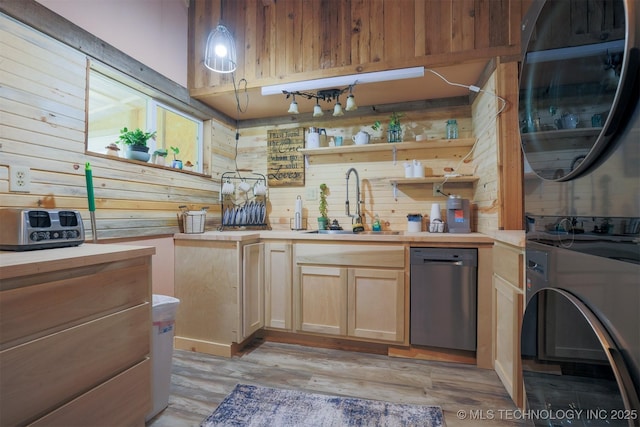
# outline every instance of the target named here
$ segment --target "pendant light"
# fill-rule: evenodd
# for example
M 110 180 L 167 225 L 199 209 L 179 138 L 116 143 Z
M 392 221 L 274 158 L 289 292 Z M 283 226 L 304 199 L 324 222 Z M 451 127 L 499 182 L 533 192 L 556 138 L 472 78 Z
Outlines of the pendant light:
M 343 116 L 344 114 L 342 106 L 338 99 L 334 107 L 333 116 L 336 117 Z
M 290 105 L 288 112 L 288 113 L 293 114 L 299 114 L 298 104 L 295 100 L 295 95 L 293 95 L 293 100 Z
M 347 98 L 347 100 L 345 110 L 348 111 L 353 111 L 357 110 L 357 106 L 356 104 L 354 95 L 351 93 L 350 93 Z
M 316 104 L 314 107 L 313 113 L 313 117 L 320 117 L 324 115 L 324 111 L 323 113 L 321 106 L 319 105 L 319 101 L 320 100 L 316 99 Z
M 211 70 L 218 73 L 230 73 L 235 71 L 237 63 L 236 49 L 234 40 L 231 34 L 225 26 L 220 24 L 216 28 L 208 37 L 205 52 L 204 65 Z
M 204 65 L 209 69 L 218 73 L 230 73 L 236 70 L 237 64 L 237 58 L 235 42 L 233 37 L 227 28 L 219 22 L 214 31 L 209 34 L 205 47 Z M 222 22 L 223 14 L 223 1 L 220 1 L 220 19 Z

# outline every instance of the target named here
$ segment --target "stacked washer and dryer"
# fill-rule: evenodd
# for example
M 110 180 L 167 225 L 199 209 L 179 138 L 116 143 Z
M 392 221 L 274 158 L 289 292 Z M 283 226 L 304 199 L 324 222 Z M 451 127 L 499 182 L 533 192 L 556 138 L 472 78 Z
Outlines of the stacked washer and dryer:
M 521 358 L 527 408 L 535 425 L 640 425 L 640 182 L 640 109 L 638 100 L 640 91 L 640 4 L 637 0 L 567 1 L 535 0 L 523 22 L 523 51 L 519 105 L 522 147 L 525 159 L 526 265 L 526 306 L 521 329 Z

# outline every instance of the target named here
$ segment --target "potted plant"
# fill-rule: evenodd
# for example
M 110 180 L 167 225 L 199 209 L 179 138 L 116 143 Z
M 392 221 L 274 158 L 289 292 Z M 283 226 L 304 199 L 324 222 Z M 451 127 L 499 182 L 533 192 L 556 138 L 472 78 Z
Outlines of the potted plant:
M 390 118 L 389 125 L 387 131 L 387 139 L 389 143 L 396 142 L 402 142 L 402 131 L 401 129 L 400 118 L 404 115 L 401 113 L 392 112 Z M 373 130 L 379 131 L 382 127 L 380 121 L 375 121 L 373 125 L 371 126 Z
M 319 211 L 320 215 L 317 219 L 318 223 L 318 230 L 324 230 L 328 228 L 328 224 L 329 220 L 327 210 L 327 206 L 328 206 L 326 198 L 328 193 L 328 186 L 323 182 L 320 186 L 320 194 Z
M 168 151 L 165 149 L 159 149 L 155 150 L 152 156 L 152 162 L 158 165 L 160 165 L 164 166 L 166 163 L 166 158 L 168 155 Z
M 148 140 L 155 137 L 156 132 L 145 132 L 138 128 L 134 130 L 130 130 L 125 126 L 120 132 L 118 143 L 123 143 L 125 147 L 125 157 L 129 159 L 138 160 L 147 162 L 151 156 L 148 152 L 149 148 L 147 145 Z
M 173 153 L 174 159 L 172 162 L 172 167 L 178 169 L 182 169 L 183 165 L 181 160 L 177 159 L 177 155 L 181 152 L 180 151 L 178 147 L 171 146 L 170 148 Z

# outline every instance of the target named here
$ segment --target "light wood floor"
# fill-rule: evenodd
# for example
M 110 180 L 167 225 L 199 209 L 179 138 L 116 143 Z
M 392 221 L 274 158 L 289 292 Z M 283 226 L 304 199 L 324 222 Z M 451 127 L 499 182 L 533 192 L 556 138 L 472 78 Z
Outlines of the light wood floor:
M 488 426 L 516 426 L 529 425 L 521 421 L 514 421 L 512 413 L 506 411 L 516 409 L 494 371 L 481 369 L 468 365 L 399 358 L 370 354 L 271 342 L 260 342 L 246 350 L 242 356 L 230 359 L 180 350 L 174 350 L 171 390 L 168 408 L 147 423 L 147 427 L 165 427 L 196 426 L 212 412 L 237 383 L 253 384 L 272 387 L 303 390 L 310 392 L 372 399 L 400 403 L 442 406 L 447 427 Z M 466 420 L 456 415 L 463 410 Z

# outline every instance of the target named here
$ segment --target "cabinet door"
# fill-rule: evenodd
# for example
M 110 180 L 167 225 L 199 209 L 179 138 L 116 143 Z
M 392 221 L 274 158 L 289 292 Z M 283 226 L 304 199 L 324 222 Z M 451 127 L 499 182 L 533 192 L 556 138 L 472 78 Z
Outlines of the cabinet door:
M 346 335 L 347 315 L 347 269 L 339 267 L 299 266 L 300 279 L 298 316 L 297 325 L 299 330 L 334 335 Z
M 397 341 L 404 341 L 404 270 L 386 270 L 362 268 L 353 268 L 349 270 L 348 281 L 348 335 L 356 337 L 369 338 L 378 340 Z
M 520 358 L 520 326 L 522 321 L 523 307 L 523 272 L 524 258 L 522 249 L 508 246 L 497 242 L 494 248 L 493 302 L 494 312 L 494 369 L 517 406 L 522 407 L 523 402 L 523 389 Z
M 265 249 L 265 327 L 274 328 L 292 330 L 292 245 L 289 243 L 266 243 Z
M 514 402 L 518 405 L 521 397 L 520 350 L 519 330 L 522 316 L 522 293 L 498 276 L 494 276 L 494 300 L 496 317 L 495 330 L 495 360 L 494 364 L 495 370 Z
M 243 247 L 243 270 L 242 303 L 242 329 L 243 333 L 241 339 L 245 339 L 251 334 L 264 326 L 264 243 L 248 244 Z

